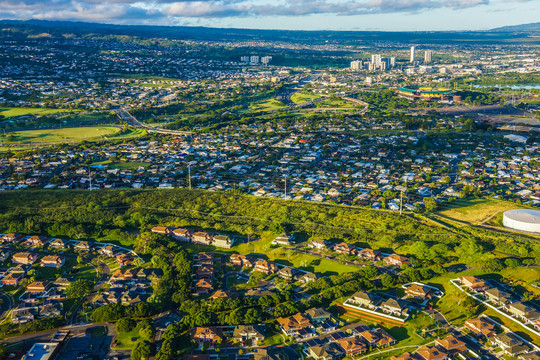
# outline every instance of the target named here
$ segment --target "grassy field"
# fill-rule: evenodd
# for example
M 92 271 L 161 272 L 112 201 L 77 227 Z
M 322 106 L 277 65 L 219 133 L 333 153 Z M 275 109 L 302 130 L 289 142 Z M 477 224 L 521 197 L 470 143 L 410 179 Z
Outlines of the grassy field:
M 73 112 L 79 110 L 65 109 L 60 109 L 38 108 L 0 108 L 0 114 L 7 118 L 20 116 L 27 115 L 48 115 L 62 113 L 66 113 Z
M 522 206 L 521 205 L 494 199 L 483 198 L 479 199 L 459 199 L 450 203 L 447 203 L 441 206 L 437 213 L 443 217 L 451 220 L 455 220 L 470 225 L 477 225 L 493 217 L 495 218 L 507 210 L 519 208 Z
M 122 170 L 126 169 L 131 170 L 136 170 L 140 167 L 147 168 L 151 165 L 150 163 L 138 162 L 130 162 L 126 161 L 114 162 L 110 160 L 105 160 L 107 161 L 104 161 L 92 163 L 92 165 L 103 165 L 108 167 L 109 168 L 114 169 L 118 169 Z
M 139 336 L 138 331 L 134 330 L 133 331 L 125 333 L 118 333 L 116 337 L 116 346 L 115 346 L 111 348 L 124 349 L 132 349 L 135 345 Z
M 250 109 L 256 111 L 271 111 L 279 109 L 285 106 L 281 101 L 274 99 L 269 99 L 263 102 L 254 103 L 250 105 Z
M 301 103 L 308 102 L 313 100 L 318 99 L 322 96 L 314 94 L 307 94 L 303 93 L 297 92 L 291 96 L 291 101 L 295 103 Z
M 10 143 L 52 143 L 75 142 L 85 140 L 100 139 L 103 137 L 108 137 L 117 134 L 122 130 L 112 127 L 100 126 L 98 127 L 87 127 L 65 128 L 55 129 L 33 130 L 22 131 L 11 133 L 15 136 L 15 140 Z
M 329 99 L 321 102 L 317 104 L 317 107 L 324 108 L 354 108 L 355 105 L 351 102 L 339 99 Z

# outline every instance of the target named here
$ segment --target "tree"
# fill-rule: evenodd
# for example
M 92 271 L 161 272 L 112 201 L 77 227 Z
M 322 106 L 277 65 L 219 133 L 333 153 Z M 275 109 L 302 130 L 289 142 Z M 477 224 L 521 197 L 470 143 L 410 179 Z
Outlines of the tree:
M 80 279 L 72 283 L 68 286 L 66 290 L 66 294 L 69 299 L 80 299 L 84 297 L 89 294 L 92 290 L 94 285 L 91 281 L 84 279 Z
M 504 263 L 505 263 L 505 265 L 511 268 L 515 268 L 519 266 L 520 266 L 520 261 L 518 259 L 514 258 L 507 258 Z
M 137 325 L 136 321 L 131 318 L 127 317 L 128 318 L 123 318 L 119 320 L 116 324 L 116 331 L 122 333 L 126 333 L 132 331 Z
M 436 201 L 432 198 L 431 197 L 427 197 L 423 199 L 423 201 L 425 205 L 426 210 L 430 212 L 438 210 L 437 209 L 437 205 Z
M 134 360 L 140 360 L 147 359 L 152 356 L 155 352 L 155 349 L 154 344 L 151 343 L 147 340 L 141 340 L 136 343 L 131 353 L 131 359 Z

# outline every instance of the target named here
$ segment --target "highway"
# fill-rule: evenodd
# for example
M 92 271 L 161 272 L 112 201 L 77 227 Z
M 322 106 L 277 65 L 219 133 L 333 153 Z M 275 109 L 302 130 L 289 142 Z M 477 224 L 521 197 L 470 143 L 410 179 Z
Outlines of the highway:
M 192 132 L 173 130 L 166 129 L 155 127 L 149 126 L 142 123 L 133 116 L 128 110 L 123 108 L 119 108 L 114 110 L 116 114 L 119 118 L 127 123 L 132 126 L 139 129 L 143 129 L 151 133 L 155 133 L 172 135 L 183 136 L 190 135 Z

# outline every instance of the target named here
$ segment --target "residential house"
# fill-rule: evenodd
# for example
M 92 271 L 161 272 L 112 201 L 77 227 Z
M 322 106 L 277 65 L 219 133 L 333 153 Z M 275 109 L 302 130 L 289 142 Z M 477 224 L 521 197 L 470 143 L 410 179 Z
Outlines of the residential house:
M 527 304 L 520 302 L 515 302 L 506 306 L 507 310 L 513 315 L 526 321 L 532 321 L 536 320 L 540 318 L 540 314 L 537 309 Z
M 321 308 L 311 308 L 306 311 L 305 314 L 310 318 L 313 323 L 319 323 L 327 321 L 332 319 L 332 315 L 327 311 Z
M 347 356 L 354 356 L 364 352 L 368 351 L 367 345 L 365 344 L 356 337 L 352 336 L 352 337 L 341 338 L 336 341 L 337 345 L 344 351 Z
M 495 335 L 495 325 L 493 324 L 484 317 L 477 317 L 479 318 L 468 319 L 465 323 L 466 328 L 477 336 L 489 338 L 488 337 Z
M 294 242 L 294 236 L 290 234 L 286 233 L 283 233 L 278 236 L 272 241 L 272 245 L 277 245 L 288 246 L 293 244 Z
M 18 273 L 8 273 L 7 275 L 2 278 L 2 284 L 5 286 L 18 286 L 21 280 L 24 278 L 24 274 Z
M 419 357 L 422 360 L 444 360 L 448 359 L 448 355 L 443 351 L 439 349 L 436 347 L 428 346 L 426 345 L 417 350 L 416 353 Z
M 379 328 L 377 329 L 369 329 L 362 331 L 358 333 L 359 338 L 371 348 L 378 347 L 385 347 L 390 346 L 396 343 L 396 340 L 384 330 Z
M 410 259 L 404 256 L 396 254 L 392 254 L 384 258 L 383 261 L 387 266 L 394 266 L 401 267 L 405 265 L 411 265 L 412 263 Z
M 280 356 L 275 353 L 268 351 L 272 349 L 263 348 L 259 348 L 254 350 L 254 360 L 283 360 Z
M 49 239 L 48 238 L 35 235 L 33 236 L 32 236 L 25 241 L 24 240 L 24 245 L 28 247 L 44 247 L 49 241 Z
M 466 286 L 469 290 L 477 292 L 480 291 L 484 291 L 488 289 L 489 289 L 489 285 L 482 279 L 479 278 L 475 276 L 464 276 L 459 278 L 460 281 L 462 285 Z
M 338 252 L 337 253 L 349 255 L 353 255 L 355 254 L 357 250 L 356 250 L 355 246 L 343 242 L 334 246 L 334 251 Z
M 214 274 L 214 268 L 211 266 L 204 265 L 196 268 L 196 277 L 200 279 L 201 278 L 212 278 Z
M 65 257 L 61 255 L 46 255 L 48 256 L 44 256 L 41 260 L 41 266 L 44 267 L 51 267 L 58 268 L 62 267 L 65 263 Z
M 30 265 L 36 262 L 38 257 L 38 255 L 32 252 L 21 252 L 14 254 L 12 257 L 12 262 L 18 264 Z
M 327 248 L 327 241 L 323 239 L 313 239 L 308 243 L 308 247 L 313 248 L 311 249 L 323 250 Z
M 500 347 L 503 351 L 506 354 L 514 357 L 520 354 L 530 351 L 530 348 L 524 343 L 522 339 L 515 335 L 514 333 L 509 332 L 498 335 L 495 335 L 488 339 L 492 345 Z
M 172 231 L 172 235 L 174 239 L 184 242 L 190 242 L 191 240 L 191 234 L 189 230 L 181 228 L 177 228 Z
M 21 324 L 29 322 L 34 320 L 36 316 L 35 315 L 37 312 L 37 308 L 33 306 L 31 307 L 25 306 L 24 304 L 20 304 L 17 308 L 13 309 L 11 315 L 11 319 L 13 324 Z
M 408 314 L 408 309 L 405 305 L 404 302 L 398 299 L 397 299 L 390 298 L 382 303 L 381 302 L 380 308 L 385 312 L 393 315 L 400 316 L 407 316 Z
M 490 288 L 484 291 L 484 295 L 491 301 L 498 304 L 507 304 L 511 302 L 512 300 L 512 295 L 507 292 L 496 287 L 492 288 Z
M 122 267 L 131 265 L 134 261 L 134 256 L 129 253 L 124 253 L 126 254 L 121 254 L 117 256 L 116 257 L 116 262 Z
M 0 262 L 5 262 L 11 253 L 12 252 L 8 249 L 0 249 Z
M 194 256 L 195 258 L 195 263 L 198 265 L 213 265 L 214 259 L 213 254 L 204 252 L 201 252 Z
M 47 281 L 34 281 L 28 285 L 26 291 L 30 293 L 42 293 L 46 292 L 49 288 L 51 284 Z
M 297 270 L 293 268 L 289 267 L 285 267 L 281 269 L 277 273 L 279 277 L 289 282 L 294 280 Z
M 166 235 L 170 235 L 171 234 L 171 230 L 169 227 L 161 226 L 156 226 L 151 229 L 152 232 L 155 233 Z
M 247 267 L 253 267 L 255 263 L 255 259 L 251 256 L 248 256 L 240 254 L 231 254 L 230 259 L 231 263 L 236 266 Z
M 76 251 L 85 252 L 89 252 L 93 249 L 92 248 L 91 244 L 86 241 L 81 241 L 75 245 L 74 250 Z
M 213 347 L 215 343 L 220 343 L 223 339 L 222 333 L 220 329 L 216 327 L 197 327 L 191 331 L 191 336 L 192 340 L 196 342 L 199 346 L 203 346 L 206 343 L 209 347 Z
M 254 271 L 257 271 L 262 272 L 268 275 L 274 273 L 278 271 L 278 267 L 275 263 L 269 262 L 270 261 L 260 259 L 260 260 L 256 261 L 255 265 L 254 266 Z
M 464 352 L 468 350 L 466 344 L 461 340 L 457 338 L 453 335 L 448 335 L 443 339 L 439 339 L 435 340 L 437 346 L 448 354 L 456 355 L 456 353 L 460 353 Z
M 317 275 L 313 273 L 309 272 L 308 272 L 298 277 L 298 281 L 303 285 L 305 285 L 310 282 L 317 280 Z
M 115 257 L 117 252 L 120 250 L 121 249 L 119 249 L 113 245 L 107 245 L 98 250 L 98 253 L 109 257 Z
M 212 245 L 219 248 L 225 248 L 229 249 L 233 246 L 233 242 L 229 236 L 223 235 L 216 235 L 213 237 L 213 241 Z
M 371 261 L 380 261 L 382 258 L 381 252 L 378 250 L 376 250 L 368 248 L 364 248 L 358 252 L 358 257 Z
M 413 283 L 412 285 L 408 286 L 405 290 L 406 295 L 413 298 L 422 299 L 429 299 L 432 297 L 433 289 L 423 285 Z
M 518 360 L 540 360 L 540 351 L 533 351 L 533 352 L 522 354 L 521 353 L 518 357 Z
M 327 344 L 325 345 L 318 345 L 310 346 L 307 350 L 308 355 L 315 360 L 332 360 L 341 358 L 342 352 L 337 349 L 331 344 Z
M 68 286 L 72 284 L 75 280 L 73 279 L 69 279 L 64 277 L 60 277 L 54 281 L 53 285 L 59 289 L 60 290 L 66 290 Z
M 197 280 L 195 284 L 195 293 L 202 294 L 211 292 L 214 288 L 213 287 L 212 279 L 202 278 L 198 280 Z
M 212 236 L 209 234 L 205 232 L 199 231 L 201 232 L 195 232 L 192 236 L 192 243 L 196 244 L 207 245 L 211 245 L 212 243 Z
M 239 342 L 244 346 L 252 346 L 257 345 L 259 341 L 263 341 L 265 337 L 264 334 L 263 326 L 253 325 L 236 325 L 233 331 L 233 339 Z
M 348 302 L 354 304 L 352 305 L 357 305 L 365 307 L 372 309 L 376 308 L 379 305 L 380 301 L 378 297 L 371 293 L 360 291 L 359 291 L 355 293 L 348 299 Z
M 1 243 L 15 243 L 21 241 L 23 238 L 23 236 L 19 234 L 9 233 L 1 237 L 0 240 Z
M 215 291 L 209 298 L 210 299 L 216 299 L 221 298 L 223 299 L 235 297 L 233 292 L 232 294 L 232 292 L 219 289 L 220 290 Z
M 53 239 L 49 244 L 49 248 L 52 249 L 64 249 L 68 248 L 68 242 L 62 239 L 56 238 L 58 239 Z
M 296 313 L 298 314 L 292 316 L 286 317 L 278 317 L 277 321 L 282 331 L 287 335 L 297 335 L 301 329 L 310 328 L 312 327 L 312 325 L 307 317 L 306 317 L 300 313 Z

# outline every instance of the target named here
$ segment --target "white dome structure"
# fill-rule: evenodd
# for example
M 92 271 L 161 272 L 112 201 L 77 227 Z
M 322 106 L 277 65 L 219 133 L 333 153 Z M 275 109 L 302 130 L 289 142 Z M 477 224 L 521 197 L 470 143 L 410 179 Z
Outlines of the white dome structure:
M 536 210 L 526 209 L 515 209 L 506 211 L 503 215 L 503 225 L 508 228 L 515 230 L 524 231 L 534 233 L 540 233 L 540 211 Z

